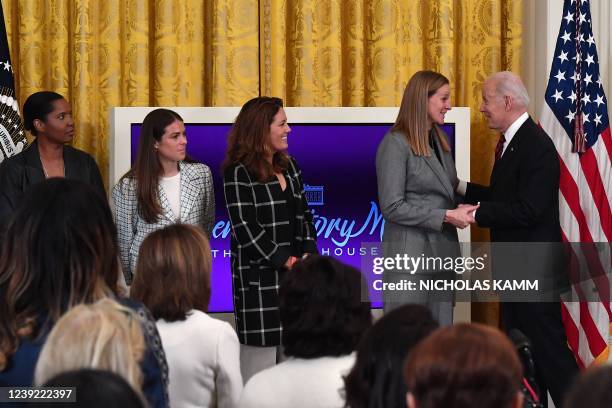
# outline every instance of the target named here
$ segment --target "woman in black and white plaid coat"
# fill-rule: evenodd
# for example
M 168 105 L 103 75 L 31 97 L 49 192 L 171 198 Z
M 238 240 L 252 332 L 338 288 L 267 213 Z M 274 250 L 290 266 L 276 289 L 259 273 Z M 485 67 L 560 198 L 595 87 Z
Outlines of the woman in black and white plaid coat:
M 280 346 L 282 329 L 279 318 L 278 303 L 279 272 L 290 270 L 296 260 L 308 254 L 316 253 L 316 235 L 305 197 L 300 170 L 295 160 L 286 154 L 288 134 L 291 130 L 288 125 L 282 102 L 279 98 L 259 97 L 251 100 L 243 106 L 229 135 L 227 156 L 224 165 L 224 188 L 226 203 L 232 227 L 231 242 L 231 262 L 236 326 L 240 342 L 244 345 L 241 349 L 241 363 L 245 382 L 255 372 L 276 363 L 276 346 Z M 265 363 L 258 357 L 253 358 L 250 354 L 269 355 Z M 267 352 L 261 347 L 270 348 Z
M 136 159 L 131 169 L 114 187 L 112 192 L 115 220 L 117 225 L 118 239 L 123 271 L 128 285 L 132 280 L 132 274 L 135 267 L 140 247 L 144 239 L 149 233 L 175 223 L 189 224 L 199 226 L 210 236 L 214 223 L 215 207 L 212 176 L 209 167 L 203 164 L 185 161 L 187 140 L 183 120 L 176 112 L 165 109 L 155 109 L 148 114 L 143 121 Z

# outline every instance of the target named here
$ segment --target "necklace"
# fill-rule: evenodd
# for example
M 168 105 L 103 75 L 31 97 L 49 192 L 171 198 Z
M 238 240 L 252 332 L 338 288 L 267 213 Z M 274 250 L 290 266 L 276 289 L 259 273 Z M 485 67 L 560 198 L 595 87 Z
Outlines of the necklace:
M 49 175 L 44 163 L 44 162 L 41 157 L 41 162 L 45 179 L 48 179 L 49 177 Z M 63 164 L 63 172 L 62 177 L 66 178 L 65 177 L 65 164 Z

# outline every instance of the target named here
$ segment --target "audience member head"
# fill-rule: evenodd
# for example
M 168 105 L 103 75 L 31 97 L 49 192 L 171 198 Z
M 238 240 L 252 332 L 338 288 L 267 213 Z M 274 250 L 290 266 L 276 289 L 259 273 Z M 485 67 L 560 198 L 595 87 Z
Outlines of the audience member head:
M 134 282 L 131 289 L 131 297 L 140 301 L 149 309 L 155 319 L 163 319 L 170 322 L 185 319 L 188 312 L 194 309 L 206 312 L 210 298 L 212 261 L 210 246 L 207 237 L 200 228 L 194 226 L 181 224 L 174 224 L 153 232 L 146 237 L 140 249 Z
M 74 387 L 76 392 L 77 397 L 76 402 L 61 402 L 57 401 L 46 403 L 36 403 L 35 406 L 42 408 L 107 408 L 111 407 L 132 408 L 144 408 L 147 406 L 139 395 L 124 378 L 112 372 L 99 370 L 85 369 L 63 372 L 52 378 L 43 384 L 43 387 L 52 387 L 57 388 Z
M 607 408 L 612 407 L 612 366 L 608 365 L 603 365 L 590 368 L 576 377 L 565 399 L 563 408 L 580 408 L 584 407 L 595 408 Z
M 280 318 L 283 329 L 282 342 L 286 355 L 302 358 L 313 358 L 325 356 L 339 356 L 349 354 L 354 350 L 362 335 L 371 325 L 370 300 L 362 301 L 362 290 L 366 290 L 365 282 L 359 271 L 330 257 L 313 255 L 295 264 L 293 268 L 284 275 L 279 290 Z
M 32 186 L 24 197 L 8 225 L 0 254 L 0 370 L 4 368 L 7 360 L 17 349 L 19 338 L 35 336 L 39 329 L 58 320 L 66 310 L 79 303 L 90 303 L 116 292 L 119 273 L 118 252 L 116 241 L 116 231 L 111 212 L 106 199 L 83 182 L 65 179 L 50 179 Z
M 242 163 L 255 177 L 259 181 L 263 182 L 268 180 L 274 173 L 286 170 L 288 165 L 287 146 L 287 135 L 291 130 L 288 126 L 282 100 L 278 98 L 262 96 L 251 99 L 243 105 L 229 134 L 227 152 L 223 167 L 227 167 L 238 162 Z
M 370 408 L 405 407 L 407 388 L 402 377 L 402 371 L 405 359 L 411 349 L 420 341 L 436 329 L 438 325 L 427 307 L 420 305 L 404 305 L 386 314 L 375 323 L 365 334 L 357 348 L 357 356 L 355 364 L 345 380 L 346 406 L 352 408 Z
M 444 114 L 451 109 L 450 102 L 450 91 L 449 80 L 443 75 L 437 72 L 424 70 L 416 73 L 411 77 L 404 91 L 398 114 L 393 129 L 404 134 L 414 154 L 420 156 L 430 156 L 429 131 L 434 125 L 442 125 L 444 121 Z M 438 131 L 437 136 L 444 151 L 450 151 L 450 147 L 446 138 Z
M 164 175 L 163 162 L 178 162 L 186 159 L 186 136 L 184 122 L 179 114 L 171 110 L 160 108 L 148 113 L 142 123 L 136 158 L 130 170 L 122 178 L 132 178 L 137 180 L 136 189 L 139 213 L 146 222 L 153 223 L 157 222 L 162 212 L 161 205 L 158 198 L 159 178 Z
M 482 90 L 482 95 L 483 101 L 481 105 L 480 110 L 487 118 L 490 128 L 504 133 L 512 123 L 521 115 L 527 111 L 529 101 L 529 97 L 526 89 L 520 78 L 512 72 L 506 71 L 502 71 L 494 74 L 485 80 Z
M 507 337 L 497 329 L 479 324 L 459 324 L 438 329 L 420 343 L 410 352 L 404 368 L 404 378 L 408 387 L 407 404 L 409 408 L 441 408 L 445 407 L 464 408 L 478 407 L 485 408 L 518 408 L 522 406 L 523 396 L 520 391 L 522 376 L 522 367 L 513 345 Z
M 49 91 L 42 91 L 31 94 L 26 100 L 23 107 L 24 128 L 29 131 L 34 136 L 43 135 L 58 143 L 62 144 L 68 142 L 72 139 L 74 131 L 74 124 L 72 118 L 72 111 L 70 105 L 63 96 L 57 93 Z
M 145 346 L 139 318 L 132 310 L 119 304 L 110 298 L 106 298 L 88 306 L 84 304 L 75 306 L 62 316 L 51 331 L 42 349 L 35 369 L 35 383 L 39 385 L 62 372 L 84 368 L 90 368 L 110 371 L 122 376 L 135 390 L 140 390 L 142 373 L 139 363 L 143 356 Z

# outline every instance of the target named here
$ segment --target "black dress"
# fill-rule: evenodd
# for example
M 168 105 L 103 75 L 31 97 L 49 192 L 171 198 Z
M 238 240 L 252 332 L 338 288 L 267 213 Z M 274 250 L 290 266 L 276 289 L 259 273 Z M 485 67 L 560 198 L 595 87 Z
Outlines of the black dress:
M 258 182 L 242 163 L 232 164 L 224 170 L 224 188 L 226 204 L 232 226 L 231 243 L 231 262 L 234 306 L 237 332 L 240 342 L 247 345 L 267 347 L 281 345 L 281 329 L 278 307 L 279 272 L 290 256 L 300 257 L 305 253 L 317 253 L 316 235 L 312 222 L 312 217 L 305 198 L 300 171 L 295 161 L 291 158 L 288 170 L 284 173 L 288 188 L 283 191 L 276 176 L 266 182 Z

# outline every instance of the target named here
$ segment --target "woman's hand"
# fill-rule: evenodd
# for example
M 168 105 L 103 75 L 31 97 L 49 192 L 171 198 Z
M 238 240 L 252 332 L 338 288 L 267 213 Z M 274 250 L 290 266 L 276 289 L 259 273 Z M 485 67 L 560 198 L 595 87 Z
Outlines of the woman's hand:
M 444 221 L 453 225 L 458 228 L 462 229 L 475 222 L 474 213 L 479 207 L 479 205 L 460 205 L 459 207 L 453 210 L 447 210 L 445 214 Z

